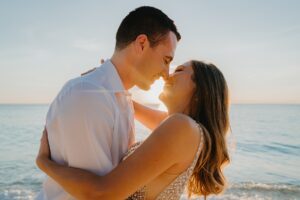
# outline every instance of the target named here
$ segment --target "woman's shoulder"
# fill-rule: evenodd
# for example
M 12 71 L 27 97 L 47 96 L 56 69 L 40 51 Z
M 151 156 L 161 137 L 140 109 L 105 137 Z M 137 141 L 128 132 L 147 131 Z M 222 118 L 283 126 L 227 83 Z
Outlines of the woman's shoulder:
M 199 146 L 201 142 L 202 138 L 202 130 L 198 123 L 193 119 L 187 115 L 177 113 L 170 116 L 162 122 L 162 124 L 157 128 L 161 129 L 160 133 L 162 133 L 157 140 L 165 140 L 166 145 L 170 145 L 174 146 L 173 154 L 176 155 L 177 165 L 183 167 L 184 169 L 189 166 L 193 159 L 200 146 Z
M 193 149 L 198 146 L 200 137 L 202 132 L 202 130 L 198 123 L 190 117 L 189 116 L 184 114 L 177 113 L 170 116 L 162 122 L 162 123 L 159 128 L 163 129 L 164 134 L 172 141 L 178 144 L 178 147 L 182 146 L 180 147 L 186 148 L 190 147 Z
M 195 135 L 193 134 L 199 135 L 199 132 L 202 132 L 202 128 L 201 127 L 194 119 L 187 115 L 179 113 L 175 113 L 168 117 L 163 123 L 166 123 L 168 126 L 175 127 L 172 129 L 179 130 L 175 132 L 182 133 L 189 133 L 193 135 Z

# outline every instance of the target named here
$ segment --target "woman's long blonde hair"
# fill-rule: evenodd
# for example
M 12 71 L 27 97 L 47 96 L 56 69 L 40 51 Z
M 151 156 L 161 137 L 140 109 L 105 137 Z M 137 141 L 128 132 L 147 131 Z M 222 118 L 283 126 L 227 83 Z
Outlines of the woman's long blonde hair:
M 189 196 L 193 195 L 202 195 L 206 198 L 207 195 L 220 193 L 226 188 L 226 180 L 223 173 L 223 165 L 230 162 L 226 141 L 226 134 L 229 128 L 229 99 L 227 83 L 222 73 L 215 65 L 193 60 L 192 65 L 194 73 L 193 80 L 196 84 L 196 89 L 190 103 L 190 115 L 195 121 L 199 123 L 203 133 L 203 146 L 196 165 L 188 184 L 188 192 Z

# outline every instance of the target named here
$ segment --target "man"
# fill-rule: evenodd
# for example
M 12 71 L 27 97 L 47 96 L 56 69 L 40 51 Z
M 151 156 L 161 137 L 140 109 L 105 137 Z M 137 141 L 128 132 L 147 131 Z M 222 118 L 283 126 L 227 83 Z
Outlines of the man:
M 116 36 L 116 43 L 115 50 L 110 60 L 105 61 L 101 66 L 92 72 L 80 77 L 70 80 L 62 89 L 51 105 L 48 113 L 46 122 L 52 159 L 56 162 L 79 168 L 86 169 L 100 175 L 106 174 L 116 167 L 131 144 L 135 142 L 134 131 L 134 112 L 130 95 L 127 90 L 131 88 L 135 85 L 144 90 L 148 90 L 153 82 L 161 76 L 167 79 L 169 71 L 169 65 L 173 58 L 177 43 L 181 37 L 176 28 L 172 20 L 167 17 L 163 12 L 155 8 L 145 6 L 136 9 L 128 14 L 123 20 L 118 29 Z M 73 199 L 61 187 L 49 178 L 44 182 L 42 192 L 38 195 L 37 199 Z

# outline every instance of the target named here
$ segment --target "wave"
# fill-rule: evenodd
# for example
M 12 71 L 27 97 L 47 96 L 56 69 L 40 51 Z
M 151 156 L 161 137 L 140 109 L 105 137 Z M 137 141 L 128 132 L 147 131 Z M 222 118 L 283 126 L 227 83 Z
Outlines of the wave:
M 254 200 L 252 199 L 259 200 L 280 200 L 284 199 L 295 200 L 300 200 L 300 185 L 282 184 L 255 183 L 253 182 L 246 182 L 244 183 L 240 183 L 232 184 L 223 194 L 217 195 L 212 195 L 207 198 L 209 200 Z M 183 195 L 181 200 L 188 200 L 187 195 Z M 191 200 L 201 199 L 205 199 L 201 197 L 192 197 Z
M 300 192 L 300 187 L 299 185 L 285 184 L 276 184 L 262 183 L 246 182 L 244 183 L 232 184 L 228 189 L 248 190 L 252 190 L 269 191 L 274 191 L 291 192 Z
M 226 191 L 223 194 L 215 196 L 211 195 L 206 199 L 211 200 L 254 200 L 252 199 L 259 200 L 280 200 L 284 199 L 295 200 L 300 199 L 300 185 L 282 184 L 255 183 L 253 182 L 247 182 L 243 183 L 237 183 L 230 185 Z M 12 200 L 16 199 L 29 200 L 35 199 L 34 198 L 37 193 L 38 189 L 27 188 L 24 186 L 18 185 L 20 186 L 13 186 L 6 189 L 0 189 L 0 200 Z M 204 199 L 203 197 L 192 197 L 191 200 L 197 200 Z M 181 197 L 181 200 L 188 200 L 187 195 L 186 194 Z
M 0 199 L 3 200 L 33 200 L 35 196 L 37 193 L 31 189 L 15 187 L 11 187 L 13 188 L 3 189 L 1 189 L 0 192 Z

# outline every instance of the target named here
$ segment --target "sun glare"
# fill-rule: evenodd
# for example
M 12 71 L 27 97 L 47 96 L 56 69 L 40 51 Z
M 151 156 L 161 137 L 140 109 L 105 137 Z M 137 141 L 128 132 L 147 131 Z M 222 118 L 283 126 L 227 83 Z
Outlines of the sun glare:
M 133 99 L 140 103 L 153 107 L 154 107 L 160 110 L 166 111 L 167 110 L 165 106 L 159 99 L 159 94 L 162 92 L 163 88 L 164 82 L 162 78 L 161 78 L 155 82 L 148 91 L 144 91 L 136 87 L 135 87 L 129 91 L 133 94 Z M 174 71 L 175 67 L 176 66 L 171 66 L 170 69 L 170 73 L 172 73 Z

